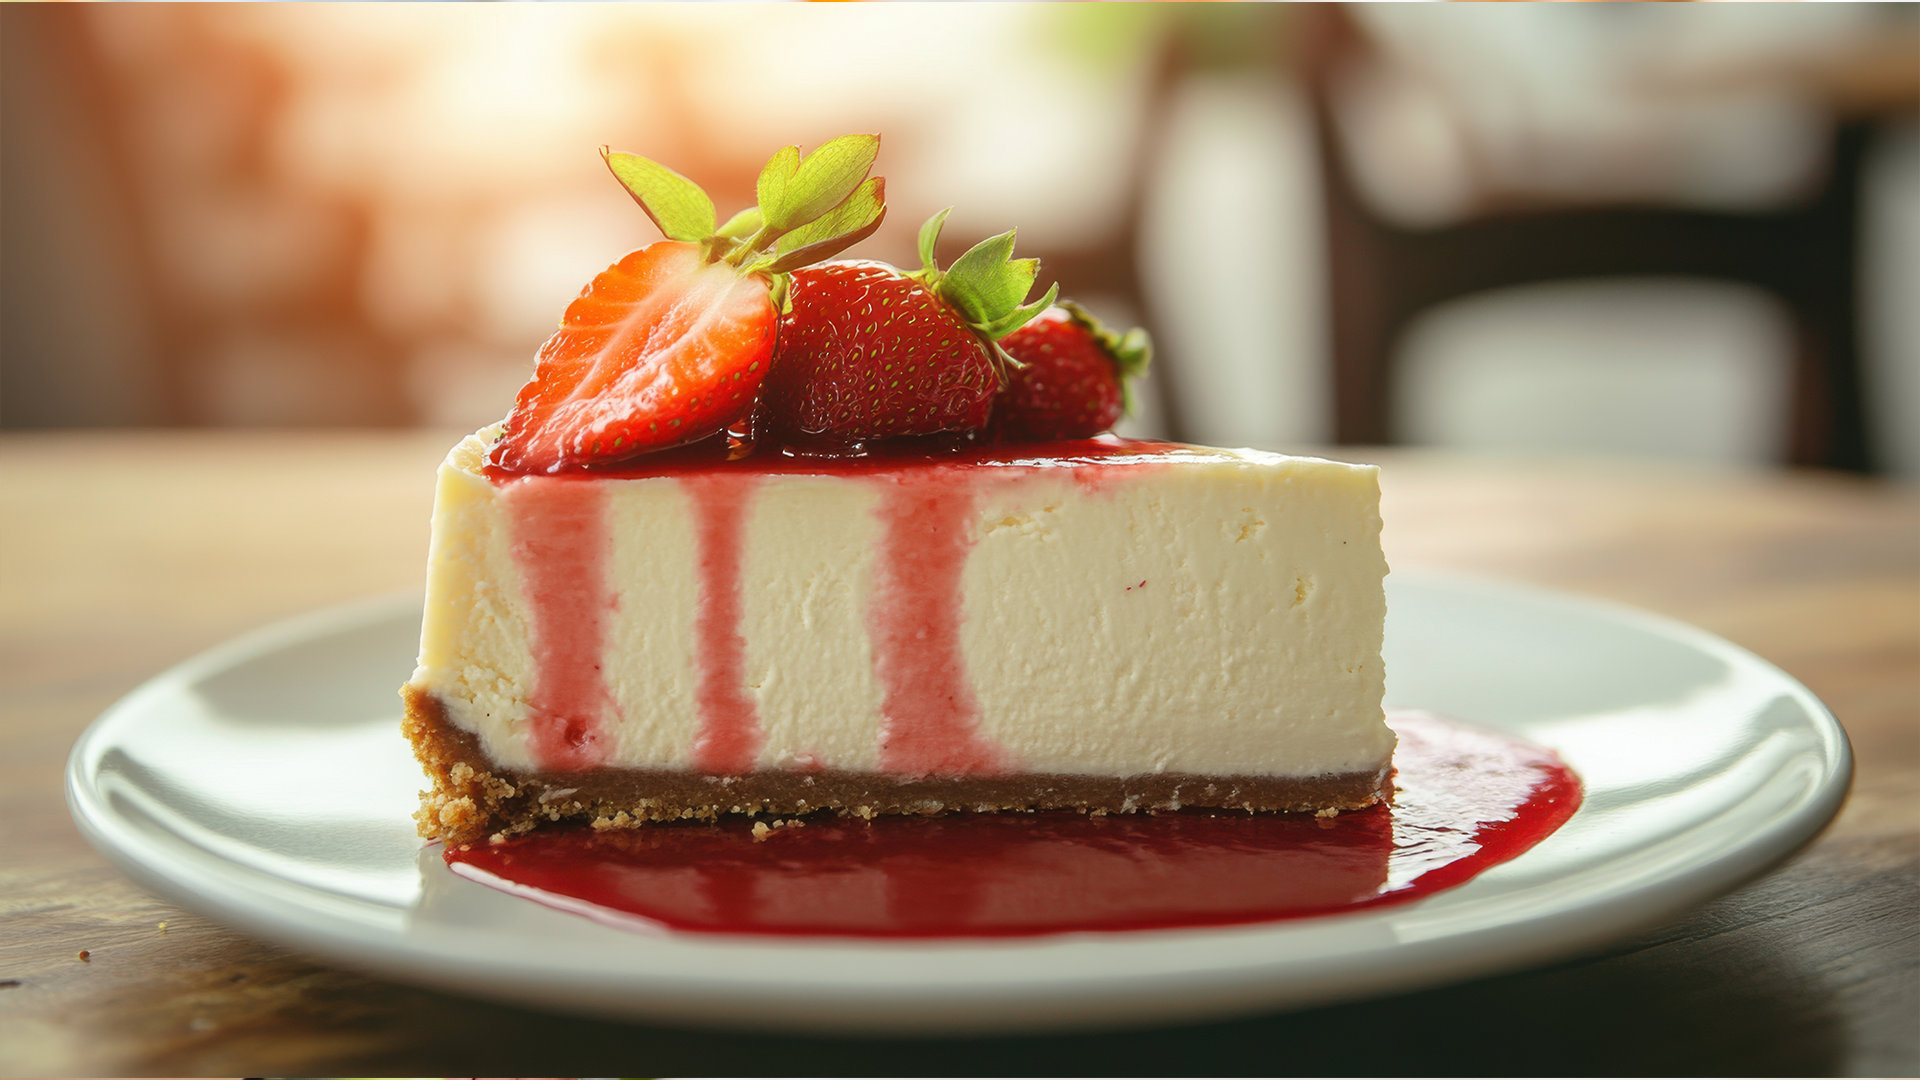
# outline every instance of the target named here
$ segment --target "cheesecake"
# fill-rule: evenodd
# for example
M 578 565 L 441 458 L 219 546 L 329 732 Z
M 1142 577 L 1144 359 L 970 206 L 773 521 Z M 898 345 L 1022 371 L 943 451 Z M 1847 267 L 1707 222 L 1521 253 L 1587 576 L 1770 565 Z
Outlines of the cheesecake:
M 1113 438 L 954 444 L 848 456 L 810 455 L 775 446 L 744 455 L 721 439 L 574 474 L 521 475 L 489 462 L 498 426 L 455 445 L 438 472 L 419 665 L 403 690 L 405 729 L 431 782 L 418 816 L 421 834 L 463 844 L 571 820 L 603 828 L 716 816 L 1064 810 L 1121 814 L 1198 807 L 1327 813 L 1363 808 L 1388 796 L 1394 740 L 1382 712 L 1384 598 L 1377 469 L 1319 459 Z
M 431 782 L 418 815 L 422 834 L 460 845 L 572 820 L 604 828 L 728 815 L 937 814 L 952 811 L 1149 812 L 1194 807 L 1337 813 L 1385 798 L 1395 740 L 1381 712 L 1384 602 L 1376 469 L 1321 460 L 1119 439 L 1111 435 L 1152 355 L 1145 330 L 1113 331 L 1051 286 L 1031 303 L 1039 263 L 1013 257 L 1014 231 L 980 241 L 944 268 L 936 258 L 945 210 L 920 227 L 918 269 L 830 257 L 874 233 L 886 214 L 876 134 L 855 134 L 774 153 L 755 182 L 756 203 L 722 222 L 706 192 L 662 163 L 602 147 L 605 165 L 665 237 L 598 273 L 567 308 L 503 423 L 461 441 L 439 469 L 419 666 L 403 689 L 405 729 Z

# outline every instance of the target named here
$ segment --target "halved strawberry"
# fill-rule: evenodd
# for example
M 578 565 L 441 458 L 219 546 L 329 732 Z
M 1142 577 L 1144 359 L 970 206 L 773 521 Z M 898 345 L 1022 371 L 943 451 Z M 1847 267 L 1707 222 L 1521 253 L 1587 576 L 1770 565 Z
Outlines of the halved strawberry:
M 1021 365 L 1010 373 L 1008 383 L 994 403 L 990 431 L 1014 438 L 1051 439 L 1086 438 L 1109 430 L 1123 415 L 1133 413 L 1131 379 L 1143 374 L 1151 358 L 1151 341 L 1144 330 L 1136 327 L 1122 335 L 1111 332 L 1073 301 L 1064 301 L 999 341 L 1002 348 Z
M 598 276 L 567 309 L 560 328 L 539 351 L 535 377 L 520 390 L 504 436 L 492 449 L 493 463 L 516 473 L 538 473 L 615 460 L 705 437 L 741 416 L 753 402 L 773 352 L 777 314 L 765 280 L 743 276 L 727 264 L 705 261 L 697 243 L 662 241 L 630 254 Z
M 884 180 L 866 177 L 877 152 L 878 136 L 855 135 L 833 140 L 803 159 L 794 146 L 776 153 L 758 178 L 758 206 L 741 212 L 718 229 L 712 201 L 688 179 L 643 157 L 601 150 L 610 169 L 669 239 L 630 254 L 595 278 L 567 310 L 559 329 L 540 350 L 533 377 L 522 389 L 489 458 L 493 465 L 514 473 L 557 473 L 702 439 L 748 414 L 771 360 L 789 271 L 836 253 L 874 231 L 884 217 Z
M 1037 260 L 1010 260 L 1015 235 L 1011 231 L 975 245 L 943 273 L 934 261 L 933 248 L 948 211 L 941 211 L 922 228 L 919 240 L 923 269 L 909 273 L 879 262 L 836 262 L 800 270 L 791 275 L 790 310 L 782 317 L 773 365 L 762 390 L 761 422 L 768 432 L 788 442 L 852 446 L 879 439 L 981 429 L 1003 380 L 1007 357 L 994 343 L 1051 304 L 1058 286 L 1035 304 L 1021 305 L 1037 273 Z

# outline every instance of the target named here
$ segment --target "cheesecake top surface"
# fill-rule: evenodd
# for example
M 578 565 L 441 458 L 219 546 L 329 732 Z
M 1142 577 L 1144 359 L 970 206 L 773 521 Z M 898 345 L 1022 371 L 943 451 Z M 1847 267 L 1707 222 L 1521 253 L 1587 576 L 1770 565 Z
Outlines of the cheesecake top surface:
M 1248 448 L 1231 449 L 1104 435 L 1084 439 L 984 442 L 917 439 L 900 445 L 879 444 L 857 452 L 811 453 L 784 445 L 743 446 L 723 438 L 638 456 L 615 463 L 567 470 L 549 475 L 565 478 L 644 479 L 714 473 L 737 473 L 804 476 L 858 476 L 938 468 L 956 470 L 1061 469 L 1189 464 L 1281 464 L 1289 461 L 1346 467 L 1367 472 L 1377 471 L 1377 466 L 1342 463 Z M 502 485 L 526 478 L 487 462 L 486 454 L 501 429 L 497 426 L 481 430 L 453 450 L 448 464 Z

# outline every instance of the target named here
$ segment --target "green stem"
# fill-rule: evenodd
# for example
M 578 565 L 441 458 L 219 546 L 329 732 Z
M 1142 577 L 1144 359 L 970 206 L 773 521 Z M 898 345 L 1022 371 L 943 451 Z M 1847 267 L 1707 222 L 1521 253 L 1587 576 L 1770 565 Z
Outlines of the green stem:
M 727 257 L 727 263 L 738 268 L 750 255 L 759 253 L 764 246 L 777 238 L 779 234 L 770 226 L 764 225 L 750 238 L 740 243 Z

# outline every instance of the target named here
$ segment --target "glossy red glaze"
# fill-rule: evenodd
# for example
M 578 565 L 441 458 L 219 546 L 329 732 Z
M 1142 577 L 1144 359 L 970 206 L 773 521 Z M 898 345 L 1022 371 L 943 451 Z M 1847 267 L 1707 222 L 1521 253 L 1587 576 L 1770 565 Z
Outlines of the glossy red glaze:
M 819 817 L 754 838 L 749 822 L 659 825 L 619 831 L 562 830 L 444 852 L 454 873 L 609 924 L 645 931 L 882 938 L 982 938 L 1093 931 L 1112 932 L 1255 923 L 1353 912 L 1421 899 L 1521 855 L 1566 823 L 1582 801 L 1579 780 L 1551 751 L 1418 712 L 1390 717 L 1401 736 L 1395 803 L 1326 820 L 1307 815 L 1194 812 L 1096 817 L 1057 813 L 874 819 Z
M 966 524 L 974 505 L 975 476 L 964 471 L 934 468 L 874 477 L 882 492 L 877 514 L 883 526 L 868 613 L 875 673 L 882 692 L 879 768 L 899 773 L 955 775 L 1000 771 L 1000 752 L 978 733 L 979 710 L 961 649 L 962 576 L 973 542 Z
M 536 673 L 530 695 L 532 752 L 542 767 L 554 770 L 591 769 L 605 759 L 601 725 L 615 707 L 601 671 L 607 622 L 616 601 L 607 583 L 606 565 L 610 544 L 603 488 L 573 479 L 524 477 L 504 487 L 510 546 L 529 601 L 529 638 Z
M 1117 467 L 1148 465 L 1178 458 L 1219 456 L 1220 451 L 1180 444 L 1105 436 L 1069 440 L 982 442 L 963 437 L 926 437 L 878 443 L 858 452 L 809 452 L 767 440 L 748 446 L 722 435 L 687 446 L 646 454 L 609 464 L 569 468 L 563 475 L 623 479 L 682 476 L 713 471 L 787 475 L 868 475 L 939 465 L 961 468 L 1057 468 L 1098 464 Z M 498 485 L 511 482 L 519 476 L 488 463 L 482 471 Z
M 688 476 L 682 483 L 691 505 L 696 528 L 699 599 L 697 608 L 695 661 L 698 671 L 699 730 L 693 746 L 694 767 L 710 773 L 737 773 L 752 770 L 764 738 L 756 705 L 746 686 L 746 643 L 741 629 L 744 534 L 748 504 L 760 478 L 746 473 L 711 473 Z

